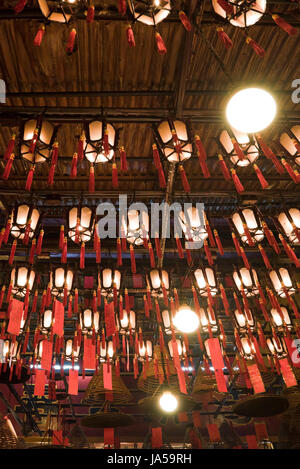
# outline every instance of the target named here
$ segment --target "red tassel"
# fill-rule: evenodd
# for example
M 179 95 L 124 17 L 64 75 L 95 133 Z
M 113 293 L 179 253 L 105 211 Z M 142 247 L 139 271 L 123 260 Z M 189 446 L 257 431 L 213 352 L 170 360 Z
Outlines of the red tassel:
M 80 269 L 84 269 L 85 267 L 85 244 L 84 241 L 81 245 L 80 256 Z
M 238 157 L 240 161 L 243 161 L 245 158 L 244 152 L 242 150 L 240 146 L 236 140 L 235 138 L 231 138 L 232 143 L 234 150 Z
M 246 223 L 243 223 L 243 227 L 245 235 L 246 235 L 249 246 L 253 247 L 254 246 L 254 242 L 249 231 L 248 227 Z
M 11 137 L 6 149 L 3 159 L 7 161 L 10 157 L 13 152 L 15 144 L 16 135 L 14 133 Z
M 34 260 L 34 258 L 36 247 L 36 241 L 34 238 L 32 241 L 32 245 L 30 250 L 29 259 L 29 264 L 33 264 Z
M 121 169 L 121 171 L 125 172 L 128 171 L 127 161 L 126 154 L 125 150 L 123 146 L 121 146 L 119 151 L 120 151 Z
M 122 266 L 122 255 L 121 242 L 119 237 L 117 240 L 117 264 L 118 266 Z
M 12 265 L 14 258 L 17 246 L 17 240 L 14 240 L 12 245 L 10 254 L 9 259 L 9 265 Z
M 242 193 L 245 190 L 239 178 L 234 169 L 231 169 L 232 178 L 235 186 L 238 193 Z
M 192 27 L 191 23 L 188 17 L 185 12 L 181 10 L 179 13 L 179 17 L 184 27 L 187 31 L 191 31 Z
M 187 179 L 185 171 L 182 165 L 180 163 L 179 168 L 179 170 L 183 187 L 186 193 L 191 191 L 190 186 Z
M 245 267 L 249 270 L 250 270 L 250 266 L 249 262 L 247 258 L 244 250 L 243 247 L 240 247 L 241 252 L 241 256 L 243 260 Z
M 157 234 L 156 232 L 155 241 L 156 252 L 158 259 L 162 259 L 162 253 L 161 249 L 160 240 L 158 236 L 158 232 Z
M 153 158 L 156 169 L 158 169 L 161 164 L 160 159 L 159 153 L 156 144 L 153 144 L 152 147 Z
M 267 269 L 271 270 L 272 268 L 272 267 L 270 263 L 266 253 L 263 247 L 259 244 L 258 247 L 262 256 L 264 262 Z
M 178 255 L 180 256 L 178 257 L 182 259 L 184 258 L 184 254 L 180 239 L 179 239 L 178 235 L 175 235 L 176 242 Z
M 167 49 L 163 40 L 161 36 L 157 31 L 155 34 L 155 35 L 157 47 L 159 53 L 161 54 L 165 54 L 167 53 Z
M 126 0 L 118 0 L 118 10 L 121 15 L 124 16 L 126 12 Z
M 74 153 L 72 160 L 71 169 L 70 177 L 73 178 L 75 178 L 77 175 L 77 165 L 78 157 L 77 153 Z
M 5 230 L 6 229 L 2 228 L 0 234 L 0 248 L 1 248 L 4 236 Z
M 214 262 L 213 261 L 213 260 L 210 250 L 208 246 L 208 244 L 206 240 L 204 240 L 204 248 L 207 260 L 210 266 L 212 266 Z
M 128 292 L 127 288 L 126 287 L 124 292 L 125 294 L 125 309 L 128 315 L 130 315 L 130 304 Z
M 164 173 L 163 168 L 161 163 L 160 162 L 158 169 L 157 168 L 158 172 L 159 182 L 160 188 L 165 188 L 166 186 L 166 182 Z
M 25 190 L 30 191 L 31 189 L 33 179 L 35 168 L 35 166 L 33 166 L 28 173 L 25 189 Z
M 134 275 L 136 272 L 136 265 L 135 258 L 134 249 L 132 245 L 130 245 L 130 249 L 131 265 L 131 271 Z
M 265 50 L 257 43 L 251 38 L 249 37 L 246 38 L 246 43 L 250 45 L 254 51 L 258 56 L 263 58 L 265 55 Z
M 224 254 L 224 250 L 219 236 L 217 230 L 214 229 L 214 234 L 216 242 L 220 255 L 223 256 Z
M 66 52 L 69 54 L 73 53 L 75 41 L 76 35 L 76 30 L 74 27 L 70 32 L 66 48 Z
M 4 298 L 6 287 L 5 285 L 4 285 L 1 290 L 0 299 L 0 308 L 2 308 Z
M 17 14 L 21 12 L 22 12 L 26 5 L 28 1 L 29 0 L 19 0 L 17 4 L 14 8 L 15 13 Z
M 49 172 L 47 184 L 50 186 L 52 186 L 54 182 L 54 177 L 56 166 L 55 164 L 51 164 Z
M 193 264 L 192 259 L 191 253 L 189 249 L 186 246 L 185 251 L 188 265 L 191 266 Z
M 150 260 L 150 264 L 151 268 L 155 268 L 155 259 L 153 250 L 152 245 L 149 241 L 148 246 L 148 248 Z
M 62 250 L 64 245 L 64 227 L 65 226 L 61 225 L 60 230 L 59 246 L 59 249 Z
M 78 143 L 77 152 L 78 158 L 80 161 L 83 160 L 84 154 L 83 149 L 84 147 L 85 135 L 83 131 L 82 133 Z
M 44 230 L 41 230 L 39 235 L 37 244 L 36 249 L 36 254 L 39 255 L 41 254 L 42 244 L 43 242 Z
M 92 23 L 94 21 L 95 9 L 93 5 L 89 6 L 89 7 L 87 11 L 87 23 Z
M 162 323 L 162 321 L 159 305 L 157 299 L 155 299 L 155 304 L 156 318 L 158 323 Z
M 259 167 L 255 164 L 254 163 L 253 167 L 256 173 L 262 188 L 263 189 L 267 189 L 269 186 L 268 182 L 267 182 L 262 173 Z
M 284 172 L 284 170 L 280 163 L 277 159 L 275 155 L 272 151 L 266 144 L 260 135 L 257 135 L 256 137 L 260 147 L 265 156 L 272 161 L 276 169 L 279 174 L 283 174 Z
M 222 155 L 220 154 L 219 153 L 218 157 L 221 169 L 222 172 L 225 180 L 231 180 L 231 177 L 227 166 L 224 160 Z
M 95 180 L 94 167 L 92 166 L 90 166 L 89 181 L 89 193 L 94 193 L 95 191 Z
M 238 241 L 234 232 L 232 232 L 232 237 L 235 247 L 236 251 L 239 257 L 240 255 L 240 258 L 242 254 L 241 253 L 241 247 Z
M 63 248 L 61 258 L 61 263 L 67 263 L 67 239 L 65 236 L 64 241 Z
M 300 267 L 300 263 L 294 251 L 288 244 L 281 234 L 279 234 L 279 237 L 282 244 L 286 253 L 290 259 L 295 265 L 298 269 Z
M 271 16 L 273 17 L 272 18 L 278 26 L 282 29 L 290 36 L 295 36 L 298 32 L 298 30 L 288 23 L 282 18 L 279 15 L 275 14 Z
M 45 26 L 43 25 L 41 25 L 34 39 L 34 45 L 38 47 L 40 46 L 45 33 Z
M 232 15 L 233 13 L 233 9 L 232 5 L 231 5 L 225 0 L 217 0 L 218 5 L 229 15 Z
M 127 41 L 130 47 L 135 47 L 136 45 L 133 31 L 131 25 L 128 25 L 126 31 L 126 33 Z
M 216 28 L 218 35 L 218 36 L 221 41 L 224 45 L 226 49 L 230 49 L 233 45 L 233 43 L 231 39 L 229 37 L 225 32 L 222 27 L 218 27 Z
M 116 188 L 118 187 L 118 176 L 117 167 L 115 163 L 113 163 L 112 168 L 112 179 L 113 187 Z
M 12 153 L 6 164 L 5 169 L 2 176 L 3 179 L 6 180 L 9 178 L 10 173 L 15 156 L 14 153 Z
M 296 184 L 298 184 L 299 180 L 298 182 L 297 176 L 294 171 L 293 169 L 287 161 L 283 158 L 281 160 L 283 166 L 286 170 L 288 174 L 289 174 L 291 178 L 295 183 Z

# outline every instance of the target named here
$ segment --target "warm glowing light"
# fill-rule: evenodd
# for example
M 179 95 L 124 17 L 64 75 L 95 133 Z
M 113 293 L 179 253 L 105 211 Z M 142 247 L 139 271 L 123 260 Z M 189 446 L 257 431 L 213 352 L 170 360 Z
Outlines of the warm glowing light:
M 190 333 L 195 331 L 199 326 L 199 319 L 195 312 L 190 309 L 187 305 L 185 305 L 180 307 L 175 316 L 173 320 L 173 322 L 176 328 L 180 331 L 184 333 Z
M 237 93 L 232 96 L 227 105 L 226 112 L 226 116 L 228 121 L 233 128 L 246 133 L 253 133 L 261 131 L 270 125 L 276 114 L 276 102 L 270 93 L 258 88 L 248 88 L 237 92 Z
M 160 407 L 161 407 L 163 411 L 170 413 L 175 411 L 176 410 L 178 406 L 178 402 L 176 397 L 169 391 L 165 391 L 161 396 L 159 400 Z

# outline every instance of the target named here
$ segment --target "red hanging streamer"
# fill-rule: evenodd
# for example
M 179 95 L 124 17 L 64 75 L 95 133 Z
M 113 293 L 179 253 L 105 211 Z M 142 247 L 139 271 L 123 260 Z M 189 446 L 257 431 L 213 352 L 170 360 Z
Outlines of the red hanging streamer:
M 12 153 L 9 158 L 6 164 L 2 177 L 5 180 L 7 180 L 9 177 L 13 162 L 15 157 L 14 153 Z
M 256 173 L 262 188 L 263 189 L 267 189 L 269 186 L 269 184 L 264 177 L 259 167 L 255 164 L 254 163 L 253 167 Z
M 31 189 L 35 168 L 35 166 L 32 166 L 28 173 L 27 179 L 26 182 L 25 189 L 26 191 L 30 191 Z
M 187 31 L 191 31 L 192 27 L 191 23 L 188 17 L 185 12 L 181 10 L 179 13 L 179 17 L 184 27 Z
M 183 187 L 186 193 L 191 191 L 189 183 L 187 179 L 185 171 L 182 165 L 180 163 L 179 168 L 179 170 Z
M 95 9 L 93 5 L 90 5 L 87 11 L 87 23 L 92 23 L 94 21 Z
M 15 7 L 14 8 L 15 13 L 17 14 L 21 12 L 22 12 L 26 5 L 28 1 L 29 0 L 19 0 Z
M 271 16 L 273 17 L 272 18 L 276 24 L 290 36 L 295 36 L 298 32 L 298 30 L 288 23 L 282 18 L 279 15 L 275 14 Z
M 118 173 L 116 163 L 113 163 L 112 166 L 112 180 L 113 188 L 117 188 L 118 186 Z
M 70 32 L 68 39 L 66 48 L 66 52 L 69 54 L 72 54 L 74 49 L 75 42 L 76 36 L 76 30 L 74 27 Z
M 251 46 L 254 51 L 259 57 L 263 58 L 265 55 L 265 50 L 255 41 L 252 38 L 248 37 L 246 39 L 246 43 Z
M 244 188 L 239 178 L 234 169 L 231 169 L 232 179 L 236 188 L 237 192 L 240 193 L 244 192 L 245 189 Z
M 77 153 L 74 153 L 73 155 L 71 167 L 70 177 L 72 178 L 76 178 L 77 174 L 77 165 L 78 157 Z
M 13 263 L 16 250 L 17 246 L 17 240 L 14 240 L 11 248 L 9 259 L 8 263 L 10 264 L 8 265 L 12 265 Z
M 128 171 L 127 161 L 126 154 L 125 150 L 123 146 L 121 146 L 119 150 L 120 152 L 121 170 L 121 171 L 125 172 Z
M 260 135 L 257 135 L 256 137 L 260 147 L 265 156 L 272 161 L 276 169 L 279 174 L 283 174 L 284 172 L 284 170 L 282 166 L 271 149 L 269 148 Z
M 231 39 L 229 37 L 225 32 L 223 28 L 221 27 L 217 27 L 216 30 L 218 34 L 218 36 L 221 41 L 225 47 L 226 49 L 230 49 L 233 45 L 233 43 Z
M 94 193 L 95 191 L 95 179 L 94 168 L 91 164 L 90 168 L 89 177 L 89 193 Z
M 162 55 L 167 53 L 167 49 L 163 40 L 161 36 L 157 31 L 155 34 L 155 36 L 157 47 L 159 54 L 163 54 Z
M 13 133 L 10 139 L 5 152 L 4 155 L 3 159 L 7 161 L 10 157 L 13 152 L 15 144 L 16 135 L 14 134 Z
M 217 244 L 218 250 L 221 256 L 225 255 L 224 254 L 224 251 L 220 238 L 216 229 L 214 229 L 214 235 L 216 243 Z
M 84 241 L 81 245 L 80 256 L 80 269 L 84 269 L 85 267 L 85 244 Z
M 134 249 L 132 245 L 130 245 L 130 250 L 131 266 L 131 271 L 134 275 L 136 272 L 136 265 Z
M 136 45 L 133 31 L 131 25 L 128 25 L 126 31 L 126 33 L 127 41 L 130 47 L 135 47 Z
M 219 153 L 218 158 L 221 169 L 222 172 L 225 180 L 231 180 L 231 178 L 230 173 L 226 164 L 224 160 L 222 155 L 220 154 Z
M 34 40 L 34 45 L 38 47 L 40 46 L 45 33 L 45 26 L 43 25 L 41 25 L 37 32 L 35 37 Z

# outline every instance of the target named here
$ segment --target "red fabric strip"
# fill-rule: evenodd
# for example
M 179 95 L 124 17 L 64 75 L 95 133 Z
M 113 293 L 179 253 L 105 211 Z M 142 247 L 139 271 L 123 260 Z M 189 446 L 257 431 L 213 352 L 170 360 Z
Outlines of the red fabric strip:
M 218 427 L 216 424 L 207 424 L 207 428 L 209 435 L 209 437 L 212 442 L 216 442 L 221 441 L 221 438 Z
M 70 369 L 69 372 L 69 381 L 68 390 L 68 394 L 74 395 L 78 395 L 78 370 Z
M 284 381 L 287 387 L 297 386 L 297 381 L 293 372 L 288 362 L 287 358 L 286 358 L 279 360 L 281 371 Z
M 250 380 L 254 390 L 254 393 L 261 393 L 265 392 L 265 387 L 261 377 L 261 375 L 258 368 L 256 364 L 252 364 L 254 365 L 250 365 L 247 367 L 249 374 Z
M 110 390 L 110 392 L 113 388 L 112 387 L 112 367 L 110 364 L 109 368 L 105 362 L 103 365 L 103 381 L 104 389 Z
M 51 369 L 52 362 L 53 342 L 47 340 L 43 340 L 43 344 L 41 362 L 41 367 L 45 370 L 50 371 Z
M 116 330 L 114 312 L 114 303 L 112 302 L 110 303 L 108 303 L 106 308 L 105 309 L 105 319 L 106 333 L 106 337 L 109 337 L 115 334 Z
M 9 322 L 7 330 L 8 333 L 18 336 L 20 332 L 20 325 L 23 313 L 24 303 L 18 300 L 14 299 L 13 299 L 11 303 L 10 315 Z
M 258 449 L 256 437 L 255 435 L 246 435 L 246 439 L 248 447 L 248 449 Z
M 64 335 L 64 304 L 57 300 L 55 301 L 54 312 L 54 318 L 53 333 L 61 337 Z
M 44 396 L 45 390 L 46 379 L 45 370 L 39 369 L 36 370 L 35 378 L 34 395 L 37 396 Z
M 104 428 L 104 446 L 114 446 L 114 428 Z
M 162 431 L 161 427 L 153 427 L 152 430 L 152 449 L 159 448 L 161 448 L 163 445 L 162 435 Z
M 84 341 L 84 355 L 83 357 L 84 369 L 95 369 L 96 365 L 95 350 L 95 343 L 93 346 L 93 339 L 91 338 L 86 338 Z

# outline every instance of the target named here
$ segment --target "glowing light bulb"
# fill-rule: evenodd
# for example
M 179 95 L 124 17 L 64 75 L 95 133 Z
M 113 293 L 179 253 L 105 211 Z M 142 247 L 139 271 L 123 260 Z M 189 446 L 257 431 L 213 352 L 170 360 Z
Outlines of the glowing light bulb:
M 175 315 L 174 319 L 173 317 L 173 322 L 176 328 L 180 331 L 185 333 L 189 333 L 193 332 L 198 328 L 199 324 L 199 319 L 195 312 L 190 309 L 187 305 L 183 305 L 185 306 L 181 306 Z
M 255 88 L 249 88 L 239 91 L 233 95 L 229 101 L 226 108 L 226 116 L 229 123 L 236 130 L 247 133 L 253 133 L 261 131 L 271 124 L 276 114 L 276 103 L 272 95 L 263 89 Z
M 160 5 L 160 0 L 154 0 L 154 6 L 159 7 Z
M 161 407 L 163 411 L 170 413 L 175 411 L 177 409 L 178 405 L 178 401 L 176 397 L 169 391 L 165 391 L 161 396 L 159 400 L 160 407 Z

